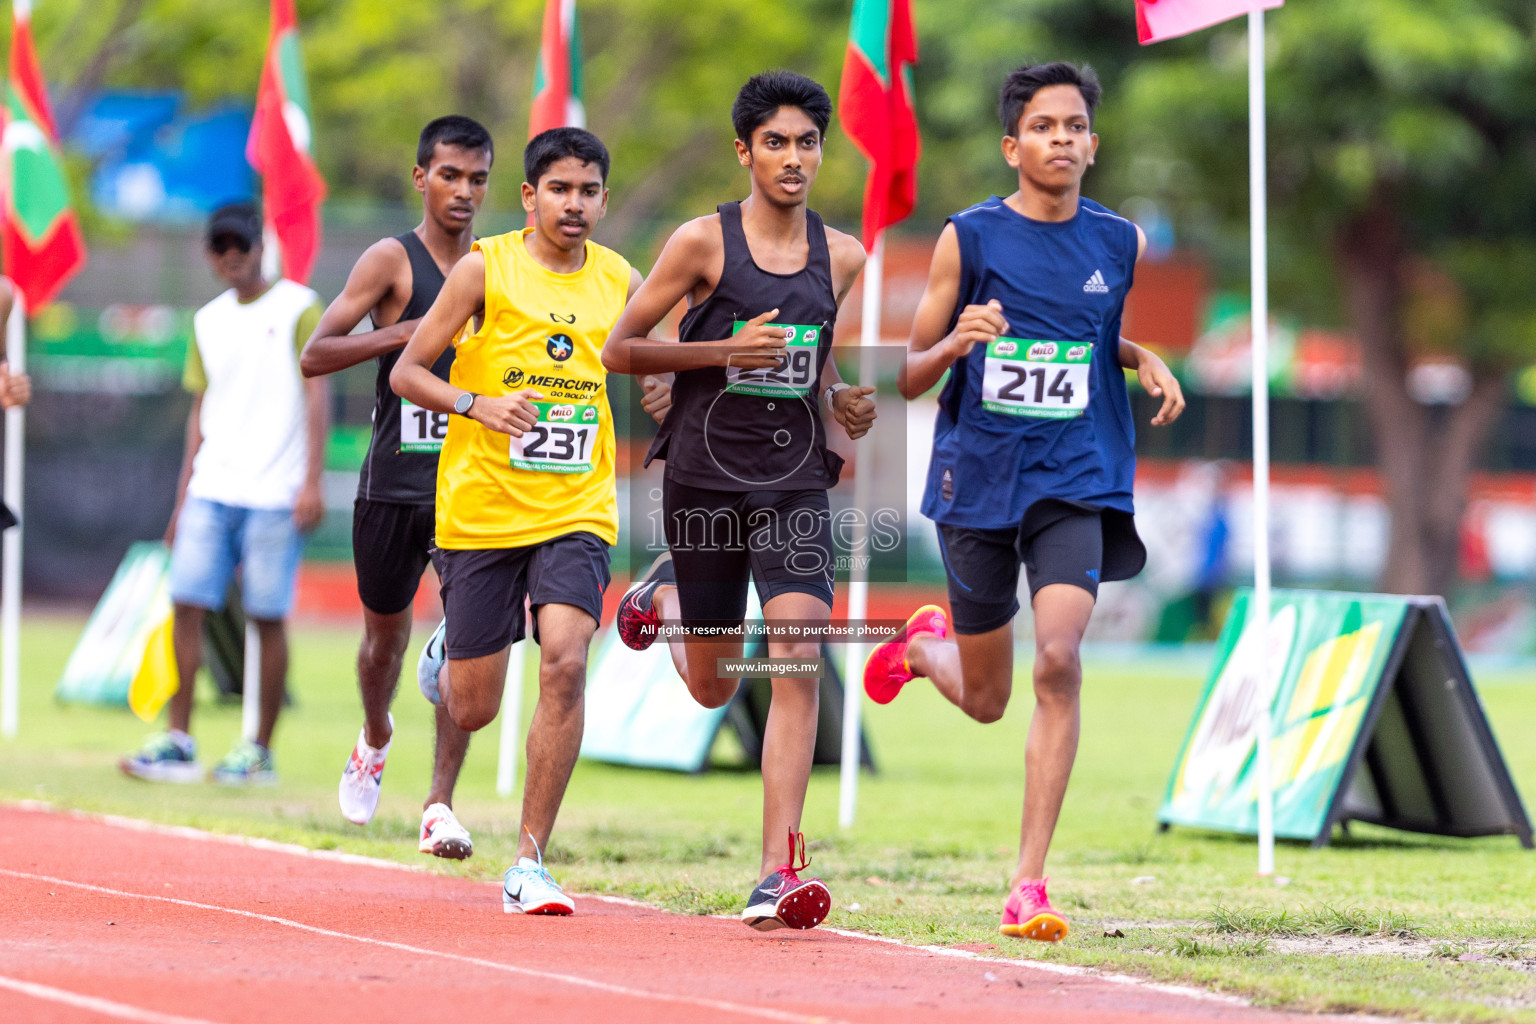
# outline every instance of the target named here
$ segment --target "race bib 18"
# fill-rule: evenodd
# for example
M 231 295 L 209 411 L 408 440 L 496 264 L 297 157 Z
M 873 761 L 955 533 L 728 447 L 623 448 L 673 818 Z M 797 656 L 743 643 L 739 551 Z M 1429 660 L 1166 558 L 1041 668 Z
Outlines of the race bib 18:
M 766 326 L 784 328 L 787 332 L 785 353 L 778 366 L 760 369 L 749 369 L 729 365 L 726 373 L 728 389 L 733 393 L 753 395 L 783 397 L 808 395 L 813 388 L 817 377 L 817 352 L 824 327 L 802 325 L 770 324 Z M 744 321 L 734 321 L 733 336 L 745 326 Z
M 400 452 L 438 454 L 448 431 L 450 414 L 430 411 L 416 406 L 402 398 L 400 412 Z
M 1039 418 L 1061 419 L 1081 416 L 1089 403 L 1093 344 L 999 338 L 989 343 L 986 353 L 982 396 L 984 409 L 992 412 Z
M 536 425 L 519 437 L 510 438 L 510 463 L 516 469 L 557 473 L 583 473 L 593 470 L 594 451 L 598 442 L 601 415 L 597 403 L 545 401 L 532 401 L 539 417 Z

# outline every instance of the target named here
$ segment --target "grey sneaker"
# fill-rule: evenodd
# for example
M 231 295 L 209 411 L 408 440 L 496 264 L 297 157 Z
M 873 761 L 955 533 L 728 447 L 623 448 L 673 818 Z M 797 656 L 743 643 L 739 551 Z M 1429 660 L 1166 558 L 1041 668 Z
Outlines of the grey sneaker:
M 418 659 L 417 673 L 418 685 L 421 692 L 433 705 L 443 704 L 439 689 L 439 677 L 446 659 L 445 644 L 446 620 L 442 620 L 428 639 Z

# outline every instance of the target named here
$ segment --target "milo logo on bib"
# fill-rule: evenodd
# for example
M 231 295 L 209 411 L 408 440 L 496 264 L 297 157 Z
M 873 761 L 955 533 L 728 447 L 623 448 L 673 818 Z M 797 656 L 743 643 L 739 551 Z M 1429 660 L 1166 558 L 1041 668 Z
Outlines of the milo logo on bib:
M 1092 344 L 1059 341 L 998 338 L 987 344 L 982 391 L 983 406 L 987 411 L 1007 415 L 1049 419 L 1063 419 L 1081 416 L 1088 406 L 1092 376 Z
M 588 472 L 594 468 L 594 451 L 599 441 L 600 413 L 596 404 L 586 403 L 531 401 L 538 417 L 536 424 L 519 437 L 510 438 L 510 464 L 516 468 L 529 471 L 567 474 Z
M 785 330 L 785 352 L 777 366 L 759 369 L 728 366 L 726 372 L 727 390 L 733 393 L 777 397 L 805 396 L 813 389 L 817 375 L 817 353 L 825 326 L 782 324 L 768 324 Z M 745 326 L 745 322 L 737 320 L 733 325 L 733 336 Z

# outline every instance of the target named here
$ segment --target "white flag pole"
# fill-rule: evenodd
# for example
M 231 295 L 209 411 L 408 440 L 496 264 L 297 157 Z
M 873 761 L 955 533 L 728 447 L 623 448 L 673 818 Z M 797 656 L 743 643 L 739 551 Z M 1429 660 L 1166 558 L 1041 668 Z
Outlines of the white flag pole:
M 839 823 L 842 828 L 852 827 L 856 815 L 861 751 L 862 675 L 866 644 L 851 639 L 846 643 L 843 674 L 844 697 L 840 779 Z M 867 519 L 872 498 L 874 448 L 873 433 L 866 434 L 856 442 L 854 502 L 854 538 L 850 553 L 850 579 L 847 617 L 850 623 L 862 623 L 867 614 L 869 548 Z M 882 302 L 884 231 L 878 234 L 865 267 L 858 384 L 874 387 L 879 372 L 875 356 L 879 342 Z
M 1270 621 L 1271 596 L 1269 524 L 1268 304 L 1264 12 L 1255 0 L 1249 15 L 1249 82 L 1252 347 L 1254 619 L 1260 627 L 1257 661 L 1259 707 L 1256 756 L 1259 875 L 1268 876 L 1274 873 L 1273 797 L 1271 771 L 1271 676 Z
M 521 733 L 521 715 L 525 669 L 525 646 L 520 642 L 513 644 L 509 651 L 501 713 L 497 776 L 497 793 L 504 798 L 509 798 L 515 791 L 517 770 L 517 748 Z
M 0 574 L 0 735 L 7 739 L 17 736 L 19 724 L 20 629 L 21 619 L 22 541 L 23 523 L 5 531 L 0 547 L 3 570 Z M 19 519 L 23 517 L 25 409 L 19 406 L 5 411 L 3 499 Z M 25 373 L 26 311 L 23 297 L 17 291 L 12 311 L 6 326 L 6 356 L 11 372 L 17 374 Z

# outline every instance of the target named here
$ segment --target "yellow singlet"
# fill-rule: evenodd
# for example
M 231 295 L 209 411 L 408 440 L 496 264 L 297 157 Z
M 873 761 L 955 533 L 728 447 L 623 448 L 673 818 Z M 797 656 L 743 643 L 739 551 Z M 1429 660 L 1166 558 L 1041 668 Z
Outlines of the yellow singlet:
M 485 260 L 485 318 L 480 331 L 459 338 L 449 382 L 479 395 L 503 396 L 530 388 L 540 392 L 538 425 L 519 439 L 491 430 L 464 416 L 452 416 L 439 459 L 436 505 L 436 543 L 444 549 L 500 549 L 537 544 L 576 531 L 589 531 L 611 545 L 617 542 L 614 433 L 600 351 L 626 302 L 632 269 L 620 255 L 588 240 L 584 267 L 574 274 L 556 274 L 538 263 L 525 249 L 527 229 L 475 241 Z

